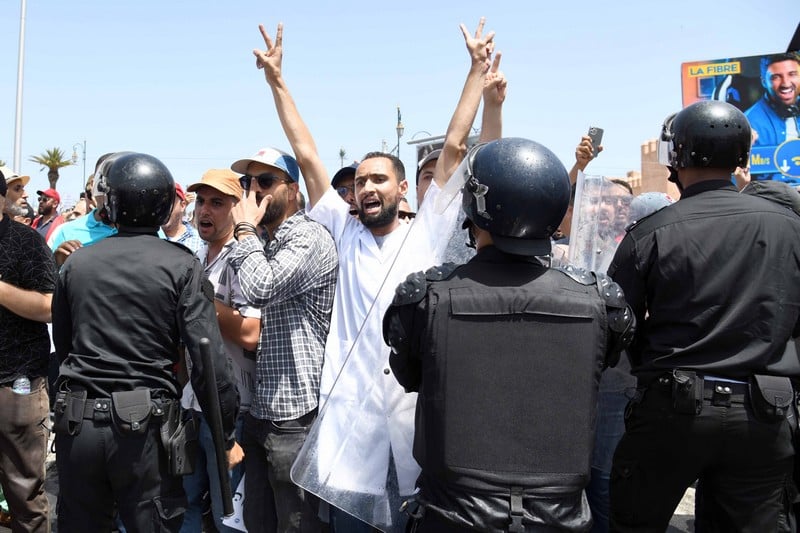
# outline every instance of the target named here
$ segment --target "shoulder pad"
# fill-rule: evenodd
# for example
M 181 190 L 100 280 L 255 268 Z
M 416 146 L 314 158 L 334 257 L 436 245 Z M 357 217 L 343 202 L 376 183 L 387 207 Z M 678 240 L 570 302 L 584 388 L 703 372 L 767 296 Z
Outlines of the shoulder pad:
M 440 281 L 449 277 L 452 272 L 456 269 L 458 265 L 452 262 L 448 262 L 438 266 L 431 267 L 425 272 L 425 276 L 426 280 L 431 281 Z
M 405 305 L 420 302 L 425 295 L 427 286 L 425 273 L 420 271 L 409 275 L 406 280 L 399 284 L 395 292 L 395 296 L 392 305 Z
M 602 273 L 595 273 L 597 280 L 597 284 L 598 292 L 605 302 L 606 306 L 616 308 L 625 308 L 627 307 L 621 287 L 608 276 Z
M 593 285 L 596 281 L 596 276 L 594 272 L 567 264 L 569 265 L 556 267 L 553 270 L 557 270 L 568 276 L 575 281 L 583 285 Z

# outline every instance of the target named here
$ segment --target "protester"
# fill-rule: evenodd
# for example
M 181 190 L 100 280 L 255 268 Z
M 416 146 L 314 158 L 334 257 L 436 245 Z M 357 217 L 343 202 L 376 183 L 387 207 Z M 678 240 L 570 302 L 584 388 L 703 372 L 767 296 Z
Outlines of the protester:
M 53 233 L 48 241 L 48 246 L 53 250 L 57 264 L 61 266 L 73 252 L 81 247 L 93 244 L 107 237 L 117 233 L 116 227 L 109 222 L 106 205 L 106 191 L 99 187 L 92 177 L 87 184 L 89 195 L 94 206 L 87 215 L 60 225 Z M 115 154 L 111 153 L 105 153 L 96 161 L 95 173 L 105 161 Z
M 11 217 L 24 214 L 29 206 L 27 200 L 28 196 L 25 190 L 25 186 L 29 183 L 30 177 L 25 175 L 19 175 L 8 167 L 0 166 L 0 172 L 5 178 L 6 185 L 7 189 L 5 207 L 5 213 Z
M 336 191 L 351 207 L 351 214 L 357 215 L 357 210 L 355 202 L 354 187 L 354 181 L 356 170 L 358 166 L 359 162 L 355 162 L 338 170 L 331 181 L 331 185 Z
M 44 237 L 47 242 L 55 229 L 65 221 L 64 217 L 58 213 L 58 207 L 60 204 L 60 194 L 54 189 L 48 189 L 44 191 L 37 191 L 38 199 L 38 215 L 33 221 L 31 225 L 38 233 Z
M 261 340 L 256 360 L 256 389 L 249 412 L 245 415 L 242 443 L 245 455 L 245 525 L 251 533 L 278 531 L 316 532 L 320 530 L 318 498 L 296 486 L 289 476 L 290 469 L 318 412 L 320 378 L 337 280 L 338 260 L 333 239 L 325 228 L 298 210 L 297 199 L 299 175 L 297 162 L 289 155 L 272 148 L 263 148 L 252 157 L 233 162 L 231 169 L 242 174 L 242 184 L 247 192 L 246 199 L 233 208 L 235 246 L 229 260 L 238 275 L 243 294 L 252 305 L 262 309 Z M 263 246 L 257 235 L 257 224 L 266 226 L 269 241 Z M 263 51 L 258 56 L 262 65 L 270 61 Z
M 96 174 L 95 187 L 105 191 L 109 222 L 117 226 L 119 233 L 73 253 L 61 269 L 53 299 L 53 336 L 61 366 L 55 412 L 56 456 L 59 478 L 58 531 L 110 531 L 116 504 L 127 532 L 180 531 L 186 499 L 179 473 L 186 471 L 185 442 L 181 445 L 179 390 L 173 367 L 179 362 L 178 344 L 183 341 L 193 362 L 192 383 L 205 412 L 211 407 L 205 390 L 217 387 L 222 424 L 228 451 L 233 445 L 233 428 L 238 409 L 238 396 L 215 317 L 213 293 L 196 258 L 186 248 L 159 238 L 156 231 L 167 219 L 174 203 L 175 185 L 171 174 L 159 160 L 146 154 L 126 153 L 107 159 Z M 206 383 L 199 349 L 201 338 L 208 338 L 217 383 Z M 96 287 L 107 297 L 99 298 L 87 287 Z
M 249 305 L 242 293 L 238 278 L 228 260 L 235 243 L 232 209 L 241 200 L 243 191 L 236 173 L 226 169 L 212 169 L 204 173 L 200 181 L 187 187 L 187 192 L 195 194 L 196 217 L 199 236 L 204 242 L 197 255 L 214 290 L 214 303 L 227 357 L 231 361 L 240 399 L 240 410 L 236 428 L 235 461 L 241 460 L 242 425 L 244 415 L 249 411 L 256 384 L 255 352 L 260 334 L 260 310 Z M 187 495 L 188 504 L 181 531 L 185 533 L 201 532 L 204 494 L 209 493 L 214 526 L 219 533 L 231 533 L 236 530 L 222 524 L 223 504 L 211 431 L 207 418 L 203 413 L 191 382 L 184 386 L 181 402 L 184 408 L 194 410 L 199 427 L 199 446 L 194 472 L 183 479 L 183 485 Z M 231 487 L 235 490 L 244 472 L 243 465 L 232 465 Z M 187 366 L 191 366 L 191 359 L 186 359 Z
M 187 196 L 180 184 L 175 183 L 175 203 L 173 207 L 168 220 L 161 228 L 167 239 L 171 241 L 180 243 L 190 249 L 193 253 L 197 253 L 203 243 L 195 228 L 186 218 L 186 209 L 188 205 Z
M 24 182 L 15 174 L 6 177 L 7 167 L 0 167 L 0 306 L 0 481 L 11 515 L 10 526 L 14 532 L 49 532 L 49 506 L 44 487 L 48 434 L 46 429 L 49 407 L 46 379 L 50 344 L 46 323 L 51 321 L 51 303 L 55 282 L 55 263 L 42 237 L 34 230 L 9 218 L 5 209 L 8 181 Z
M 664 531 L 686 488 L 701 477 L 713 522 L 723 531 L 789 531 L 789 479 L 793 464 L 793 434 L 796 423 L 791 378 L 800 374 L 798 359 L 785 353 L 787 342 L 799 328 L 800 270 L 775 265 L 800 265 L 800 219 L 791 211 L 765 199 L 739 193 L 731 181 L 731 172 L 747 164 L 751 140 L 749 123 L 742 113 L 727 103 L 706 100 L 692 105 L 664 121 L 659 152 L 682 193 L 679 201 L 638 222 L 622 240 L 608 273 L 620 284 L 641 326 L 628 351 L 639 389 L 628 408 L 625 433 L 614 455 L 611 483 L 611 530 L 616 531 Z

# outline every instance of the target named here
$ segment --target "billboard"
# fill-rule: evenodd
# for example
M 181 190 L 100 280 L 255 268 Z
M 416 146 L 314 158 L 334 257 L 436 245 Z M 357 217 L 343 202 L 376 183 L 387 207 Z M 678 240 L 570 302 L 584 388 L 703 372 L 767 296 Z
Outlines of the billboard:
M 774 179 L 800 186 L 800 127 L 797 120 L 800 115 L 800 52 L 789 52 L 755 56 L 687 62 L 682 64 L 681 72 L 683 103 L 684 107 L 697 101 L 713 99 L 727 102 L 736 106 L 745 113 L 756 136 L 750 158 L 750 173 L 757 179 Z

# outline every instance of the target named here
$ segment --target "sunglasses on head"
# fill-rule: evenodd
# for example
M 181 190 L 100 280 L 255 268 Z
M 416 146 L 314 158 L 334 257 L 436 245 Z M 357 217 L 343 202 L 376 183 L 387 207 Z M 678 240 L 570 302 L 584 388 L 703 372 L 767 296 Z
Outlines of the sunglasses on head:
M 269 172 L 254 176 L 246 174 L 239 178 L 241 186 L 245 190 L 249 190 L 252 178 L 256 180 L 260 188 L 265 189 L 269 189 L 277 182 L 287 182 L 289 181 L 282 177 Z

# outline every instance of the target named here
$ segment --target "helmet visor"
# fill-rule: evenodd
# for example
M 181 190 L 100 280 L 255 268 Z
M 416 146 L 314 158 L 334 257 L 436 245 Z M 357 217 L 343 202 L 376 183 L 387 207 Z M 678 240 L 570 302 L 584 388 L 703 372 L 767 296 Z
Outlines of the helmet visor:
M 663 123 L 658 145 L 658 163 L 665 166 L 674 166 L 675 158 L 675 149 L 673 141 L 674 136 L 672 130 L 672 124 L 677 112 L 667 117 Z

